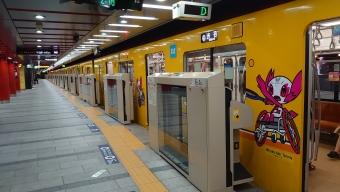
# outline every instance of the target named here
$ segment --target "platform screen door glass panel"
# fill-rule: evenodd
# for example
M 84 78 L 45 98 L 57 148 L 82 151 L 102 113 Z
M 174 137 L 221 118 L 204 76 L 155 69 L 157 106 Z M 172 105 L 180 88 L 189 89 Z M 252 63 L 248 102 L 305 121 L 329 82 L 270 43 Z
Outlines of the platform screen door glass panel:
M 184 71 L 187 72 L 209 72 L 210 70 L 210 49 L 203 49 L 205 50 L 201 50 L 193 51 L 185 53 L 185 62 Z
M 159 148 L 160 152 L 164 155 L 177 166 L 186 173 L 188 174 L 188 128 L 186 110 L 187 112 L 186 104 L 186 100 L 187 96 L 186 87 L 182 86 L 167 85 L 161 84 L 157 84 L 157 99 L 158 114 L 159 132 L 158 130 Z
M 108 98 L 109 114 L 114 117 L 117 118 L 118 118 L 118 103 L 117 86 L 117 81 L 114 79 L 107 79 Z

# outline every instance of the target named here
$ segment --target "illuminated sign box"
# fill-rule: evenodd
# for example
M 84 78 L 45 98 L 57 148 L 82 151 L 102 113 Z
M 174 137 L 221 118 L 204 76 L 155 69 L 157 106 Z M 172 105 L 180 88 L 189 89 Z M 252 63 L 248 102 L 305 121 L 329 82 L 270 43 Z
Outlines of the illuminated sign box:
M 209 20 L 211 17 L 211 13 L 212 9 L 211 4 L 197 3 L 195 2 L 181 1 L 172 5 L 173 9 L 173 19 L 186 20 L 196 21 Z
M 136 10 L 140 11 L 142 10 L 143 0 L 72 0 L 76 2 L 79 4 L 80 3 L 84 3 L 99 6 L 107 8 L 111 10 L 115 10 L 126 9 Z M 72 1 L 70 0 L 62 0 L 59 2 L 64 3 L 70 1 Z
M 216 41 L 218 38 L 218 31 L 214 30 L 215 31 L 211 31 L 201 34 L 201 43 L 211 42 L 212 41 Z
M 60 53 L 60 51 L 58 50 L 19 50 L 18 49 L 17 54 L 30 55 L 59 55 Z

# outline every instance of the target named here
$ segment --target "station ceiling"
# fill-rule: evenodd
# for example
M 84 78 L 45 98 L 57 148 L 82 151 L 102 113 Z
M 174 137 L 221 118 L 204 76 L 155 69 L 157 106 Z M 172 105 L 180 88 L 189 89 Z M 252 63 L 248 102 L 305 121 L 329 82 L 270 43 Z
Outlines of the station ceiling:
M 141 35 L 146 33 L 151 34 L 153 38 L 148 38 L 138 42 L 143 43 L 150 39 L 161 38 L 165 35 L 172 34 L 163 27 L 174 25 L 176 22 L 180 24 L 173 33 L 182 26 L 186 26 L 178 32 L 189 30 L 202 26 L 202 22 L 178 21 L 172 21 L 172 10 L 168 9 L 151 8 L 145 7 L 140 11 L 129 11 L 126 15 L 155 17 L 158 20 L 146 20 L 121 18 L 120 16 L 124 15 L 120 10 L 114 11 L 101 7 L 85 4 L 78 4 L 73 1 L 62 3 L 58 0 L 0 0 L 0 54 L 13 58 L 19 62 L 31 62 L 36 65 L 48 66 L 54 63 L 53 59 L 57 58 L 60 59 L 67 55 L 71 55 L 70 59 L 92 53 L 92 49 L 87 51 L 78 51 L 77 47 L 92 39 L 109 39 L 109 41 L 103 41 L 101 47 L 111 49 L 119 44 L 121 48 L 127 45 L 122 46 L 125 42 L 133 46 L 128 40 L 137 38 Z M 256 1 L 250 0 L 239 0 L 235 1 L 221 0 L 194 0 L 197 2 L 212 3 L 227 6 L 224 10 L 219 6 L 214 6 L 212 10 L 212 20 L 207 22 L 206 24 L 220 21 L 224 19 L 233 17 L 259 10 L 291 1 L 292 0 L 260 0 Z M 28 55 L 24 58 L 17 55 L 17 49 L 36 50 L 50 50 L 57 49 L 61 52 L 57 55 L 39 55 L 34 54 Z M 153 5 L 170 6 L 179 0 L 144 0 L 144 4 Z M 142 26 L 131 28 L 125 27 L 109 26 L 109 24 L 121 24 L 121 20 L 126 20 L 130 24 Z M 128 31 L 128 33 L 119 33 L 107 32 L 101 30 L 119 30 Z M 96 37 L 93 35 L 103 35 L 104 32 L 108 35 L 114 35 L 120 37 Z M 36 32 L 41 24 L 43 33 Z M 79 36 L 79 41 L 75 42 L 73 38 Z M 36 18 L 37 15 L 43 15 L 43 19 Z M 158 28 L 164 31 L 157 31 Z M 220 16 L 222 12 L 224 16 Z

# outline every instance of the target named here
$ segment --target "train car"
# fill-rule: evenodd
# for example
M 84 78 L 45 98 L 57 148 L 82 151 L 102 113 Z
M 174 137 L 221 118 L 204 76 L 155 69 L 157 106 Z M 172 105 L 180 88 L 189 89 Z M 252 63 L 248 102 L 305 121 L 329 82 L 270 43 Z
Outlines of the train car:
M 336 31 L 340 22 L 337 8 L 340 2 L 329 0 L 298 0 L 221 22 L 144 45 L 108 55 L 96 59 L 95 63 L 98 79 L 102 80 L 104 74 L 123 72 L 133 73 L 134 99 L 135 122 L 148 129 L 148 96 L 147 77 L 155 73 L 170 72 L 205 72 L 209 71 L 222 72 L 235 75 L 235 81 L 226 80 L 225 84 L 234 91 L 233 99 L 245 102 L 252 107 L 255 113 L 253 127 L 244 128 L 240 135 L 240 149 L 241 161 L 254 177 L 254 183 L 269 191 L 307 191 L 309 183 L 316 181 L 315 177 L 309 178 L 309 169 L 310 163 L 317 158 L 317 147 L 320 131 L 320 127 L 314 125 L 314 119 L 320 120 L 313 112 L 320 101 L 316 99 L 315 90 L 320 91 L 319 85 L 313 82 L 318 82 L 320 71 L 330 72 L 338 78 L 339 74 L 334 66 L 329 69 L 316 59 L 326 52 L 339 52 L 339 44 Z

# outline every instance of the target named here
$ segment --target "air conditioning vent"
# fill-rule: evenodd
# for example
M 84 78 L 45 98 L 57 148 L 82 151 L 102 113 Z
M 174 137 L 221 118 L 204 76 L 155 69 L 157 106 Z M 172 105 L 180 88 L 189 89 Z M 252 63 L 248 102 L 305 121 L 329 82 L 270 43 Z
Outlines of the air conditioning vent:
M 231 29 L 231 38 L 238 38 L 243 36 L 243 23 L 241 22 L 242 23 L 238 23 L 232 24 Z

